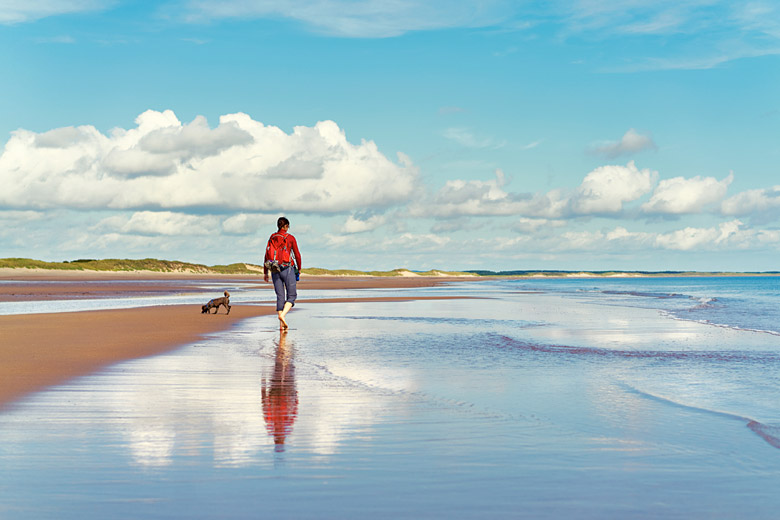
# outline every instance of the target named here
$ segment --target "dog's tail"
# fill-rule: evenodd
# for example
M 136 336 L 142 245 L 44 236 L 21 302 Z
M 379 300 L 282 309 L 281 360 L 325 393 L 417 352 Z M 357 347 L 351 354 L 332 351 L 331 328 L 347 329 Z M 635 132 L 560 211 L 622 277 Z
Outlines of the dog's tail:
M 224 293 L 225 297 L 229 297 L 231 295 L 226 291 L 224 291 Z

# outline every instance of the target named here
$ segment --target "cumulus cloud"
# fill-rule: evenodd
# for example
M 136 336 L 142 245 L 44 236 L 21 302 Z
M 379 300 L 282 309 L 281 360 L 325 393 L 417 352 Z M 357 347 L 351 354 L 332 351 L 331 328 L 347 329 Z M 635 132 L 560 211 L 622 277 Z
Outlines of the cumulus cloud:
M 233 235 L 248 235 L 256 233 L 259 230 L 276 230 L 277 215 L 252 214 L 240 213 L 229 217 L 224 220 L 221 225 L 224 232 Z
M 510 228 L 514 231 L 519 233 L 534 234 L 565 226 L 566 222 L 562 220 L 554 220 L 538 218 L 532 218 L 520 217 L 512 222 Z
M 105 9 L 115 4 L 114 0 L 37 0 L 33 1 L 27 0 L 9 0 L 0 2 L 0 24 L 11 24 L 32 21 L 51 16 L 73 13 L 86 12 Z
M 546 193 L 526 194 L 511 193 L 505 190 L 506 180 L 502 170 L 497 170 L 495 179 L 487 181 L 450 180 L 429 200 L 414 204 L 409 208 L 412 216 L 432 216 L 440 218 L 455 218 L 463 216 L 503 216 L 512 215 L 532 218 L 553 219 L 592 215 L 618 215 L 623 209 L 625 203 L 634 201 L 651 190 L 657 178 L 657 172 L 646 169 L 639 170 L 632 161 L 625 166 L 615 165 L 599 167 L 588 174 L 574 191 L 552 190 Z
M 437 251 L 441 248 L 446 246 L 453 241 L 450 237 L 434 234 L 426 234 L 404 233 L 400 235 L 388 238 L 382 241 L 380 246 L 382 250 L 399 251 L 411 251 L 415 252 L 430 251 Z
M 524 215 L 546 218 L 556 218 L 563 213 L 568 202 L 559 191 L 554 190 L 546 194 L 510 194 L 503 188 L 507 183 L 506 175 L 499 168 L 495 173 L 495 179 L 487 181 L 469 180 L 450 180 L 429 200 L 414 203 L 410 207 L 410 214 L 414 216 L 446 218 L 456 218 L 466 216 L 491 216 Z
M 656 150 L 657 146 L 649 135 L 642 135 L 632 128 L 627 131 L 619 141 L 608 141 L 591 146 L 589 151 L 594 154 L 604 156 L 611 159 L 626 155 L 631 155 L 646 150 Z
M 577 214 L 598 214 L 617 213 L 623 210 L 623 204 L 637 199 L 651 190 L 656 181 L 658 176 L 657 172 L 647 169 L 639 170 L 632 160 L 626 166 L 610 165 L 597 168 L 588 174 L 576 191 L 571 200 L 572 211 Z
M 736 238 L 745 238 L 744 236 L 740 237 L 740 229 L 743 223 L 738 220 L 722 223 L 718 227 L 704 228 L 696 228 L 690 227 L 657 236 L 655 241 L 657 246 L 663 248 L 676 250 L 709 249 L 717 248 L 717 246 L 732 242 Z
M 159 235 L 168 236 L 197 235 L 206 235 L 215 233 L 219 228 L 219 219 L 214 216 L 202 216 L 164 211 L 159 212 L 149 211 L 134 212 L 130 217 L 122 215 L 105 218 L 97 224 L 97 229 L 110 230 L 123 234 L 151 236 Z
M 677 215 L 701 212 L 707 207 L 720 201 L 725 197 L 728 187 L 733 180 L 733 174 L 729 174 L 726 178 L 719 181 L 712 177 L 703 177 L 698 176 L 688 179 L 681 177 L 663 180 L 659 183 L 649 201 L 641 206 L 645 213 Z
M 481 27 L 491 25 L 506 18 L 512 12 L 511 3 L 504 0 L 457 0 L 441 1 L 409 0 L 401 2 L 389 2 L 382 0 L 370 0 L 358 2 L 347 0 L 261 0 L 250 2 L 242 0 L 227 0 L 216 2 L 201 0 L 191 0 L 185 4 L 185 14 L 190 21 L 203 21 L 222 18 L 289 18 L 303 23 L 319 32 L 344 37 L 380 38 L 396 36 L 412 31 L 431 30 L 461 27 Z
M 479 229 L 480 225 L 477 221 L 467 218 L 455 218 L 451 219 L 447 219 L 436 222 L 431 228 L 431 232 L 438 234 L 443 233 L 452 233 L 467 230 L 474 230 Z
M 355 233 L 338 235 L 334 234 L 326 234 L 322 237 L 324 246 L 333 249 L 378 253 L 388 253 L 397 254 L 401 252 L 403 256 L 411 252 L 418 253 L 429 252 L 438 252 L 444 247 L 454 242 L 451 237 L 430 233 L 419 233 L 405 232 L 377 240 L 372 237 Z
M 106 136 L 92 126 L 61 128 L 42 133 L 15 130 L 0 156 L 0 208 L 41 209 L 59 207 L 85 209 L 145 209 L 178 210 L 192 208 L 217 208 L 233 211 L 267 212 L 290 211 L 325 213 L 386 206 L 406 200 L 416 187 L 418 172 L 407 157 L 399 153 L 397 162 L 389 161 L 371 140 L 352 145 L 343 132 L 333 121 L 322 121 L 311 127 L 296 126 L 290 135 L 273 126 L 266 126 L 241 113 L 221 116 L 217 128 L 210 128 L 203 117 L 183 125 L 170 110 L 159 112 L 150 110 L 137 117 L 135 129 L 115 129 Z
M 720 251 L 762 249 L 780 244 L 780 230 L 751 229 L 738 220 L 733 220 L 708 227 L 689 227 L 663 232 L 632 231 L 623 226 L 618 226 L 610 230 L 572 230 L 557 234 L 530 236 L 521 245 L 527 250 L 554 251 L 558 252 L 595 251 L 605 253 L 636 251 L 670 250 L 675 251 Z
M 45 213 L 36 211 L 16 211 L 12 210 L 10 211 L 0 211 L 0 221 L 17 222 L 15 223 L 23 222 L 36 221 L 45 218 Z
M 373 230 L 385 224 L 387 218 L 383 215 L 372 215 L 368 216 L 350 215 L 342 227 L 341 231 L 348 234 L 368 232 Z
M 780 210 L 780 185 L 765 189 L 760 189 L 748 190 L 731 197 L 723 201 L 721 205 L 721 212 L 726 215 L 747 215 L 764 213 L 766 212 Z

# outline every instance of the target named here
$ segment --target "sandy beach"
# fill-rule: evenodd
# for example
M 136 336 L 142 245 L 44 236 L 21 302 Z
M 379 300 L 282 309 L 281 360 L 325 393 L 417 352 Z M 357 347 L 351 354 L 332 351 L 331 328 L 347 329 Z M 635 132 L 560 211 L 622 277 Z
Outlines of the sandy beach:
M 208 334 L 227 329 L 243 319 L 275 313 L 272 305 L 234 305 L 228 316 L 222 308 L 215 316 L 202 315 L 199 305 L 170 305 L 128 309 L 79 312 L 10 315 L 0 316 L 0 408 L 26 394 L 89 373 L 116 362 L 160 353 L 194 341 Z M 188 275 L 148 273 L 101 273 L 5 270 L 0 275 L 0 302 L 134 297 L 202 292 L 193 281 L 219 285 L 244 284 L 250 287 L 247 291 L 256 291 L 258 299 L 270 299 L 273 294 L 272 287 L 259 277 Z M 304 277 L 298 285 L 302 295 L 299 304 L 306 304 L 305 294 L 307 290 L 345 290 L 379 288 L 429 287 L 441 283 L 444 279 L 423 277 L 371 278 Z M 320 302 L 339 302 L 362 301 L 360 297 L 316 300 Z M 369 299 L 373 301 L 396 299 L 389 296 Z

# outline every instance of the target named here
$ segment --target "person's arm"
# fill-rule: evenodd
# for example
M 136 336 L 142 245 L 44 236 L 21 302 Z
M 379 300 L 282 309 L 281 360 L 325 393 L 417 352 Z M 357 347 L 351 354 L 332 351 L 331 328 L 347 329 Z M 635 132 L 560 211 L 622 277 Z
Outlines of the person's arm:
M 291 242 L 293 253 L 294 253 L 298 269 L 299 273 L 300 272 L 302 268 L 302 264 L 301 257 L 297 244 L 297 242 L 294 236 L 290 235 Z
M 269 271 L 267 267 L 266 268 L 265 263 L 269 258 L 269 252 L 268 245 L 267 245 L 263 260 L 263 267 L 264 279 L 267 283 L 269 280 Z M 269 237 L 269 241 L 270 243 L 270 239 Z

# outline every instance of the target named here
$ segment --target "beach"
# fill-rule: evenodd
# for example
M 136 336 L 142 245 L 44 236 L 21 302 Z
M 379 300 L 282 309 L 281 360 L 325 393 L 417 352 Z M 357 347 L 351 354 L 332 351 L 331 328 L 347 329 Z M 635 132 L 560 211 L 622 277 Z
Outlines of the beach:
M 162 347 L 98 365 L 73 378 L 17 396 L 0 413 L 0 516 L 18 519 L 65 518 L 365 518 L 648 518 L 774 518 L 780 503 L 776 491 L 780 481 L 780 389 L 775 374 L 780 362 L 780 332 L 774 327 L 779 279 L 680 279 L 670 280 L 515 280 L 417 281 L 409 288 L 384 280 L 343 291 L 335 279 L 330 289 L 308 289 L 289 316 L 291 330 L 281 333 L 267 293 L 261 299 L 242 281 L 232 280 L 238 302 L 229 315 L 201 315 L 189 305 L 83 311 L 81 300 L 57 300 L 61 313 L 0 317 L 34 322 L 75 316 L 64 330 L 82 327 L 86 316 L 135 322 L 138 331 L 104 328 L 107 336 L 138 336 L 150 346 L 155 313 L 186 324 L 191 317 L 220 323 L 176 339 L 156 338 Z
M 239 321 L 251 317 L 272 314 L 276 311 L 270 301 L 274 289 L 259 277 L 180 275 L 165 273 L 98 273 L 35 271 L 16 269 L 0 269 L 0 302 L 40 302 L 63 300 L 124 299 L 164 295 L 200 294 L 204 284 L 230 286 L 242 283 L 253 298 L 270 300 L 267 305 L 234 305 L 229 316 L 222 307 L 214 316 L 202 316 L 200 305 L 163 305 L 148 307 L 77 312 L 0 315 L 2 342 L 0 346 L 0 407 L 28 393 L 93 371 L 119 361 L 156 354 L 196 340 L 204 335 L 227 329 Z M 304 278 L 300 284 L 300 290 L 355 290 L 373 288 L 385 289 L 434 286 L 442 280 L 429 278 L 350 278 L 320 277 L 309 279 Z M 212 297 L 222 296 L 217 289 Z

